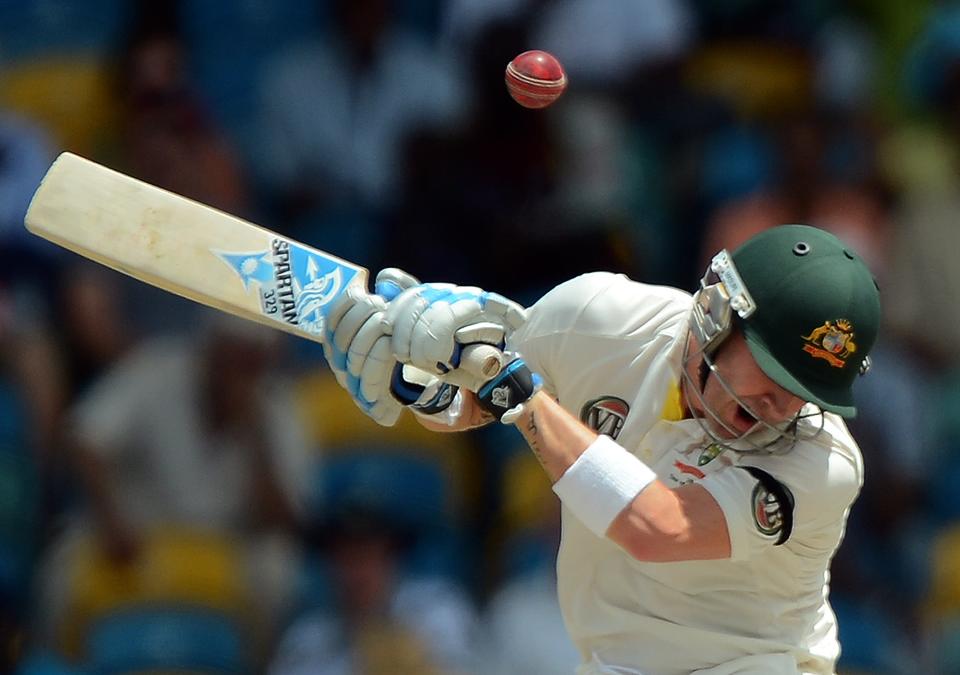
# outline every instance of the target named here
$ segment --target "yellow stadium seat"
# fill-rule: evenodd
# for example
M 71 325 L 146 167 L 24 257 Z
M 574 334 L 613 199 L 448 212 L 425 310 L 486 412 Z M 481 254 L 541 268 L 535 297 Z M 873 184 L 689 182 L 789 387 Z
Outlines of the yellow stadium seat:
M 475 498 L 479 487 L 475 479 L 479 472 L 476 466 L 479 459 L 474 439 L 469 433 L 440 433 L 429 431 L 415 421 L 412 414 L 405 413 L 394 427 L 382 427 L 363 414 L 327 370 L 320 369 L 298 380 L 295 392 L 298 410 L 309 440 L 320 454 L 328 457 L 339 454 L 375 449 L 379 452 L 400 452 L 434 460 L 452 482 L 455 500 L 461 505 L 472 502 Z
M 115 116 L 115 109 L 107 70 L 97 61 L 90 58 L 53 58 L 27 61 L 15 66 L 9 66 L 0 71 L 0 105 L 36 121 L 54 136 L 60 147 L 88 156 L 95 156 L 100 148 L 108 143 L 108 138 Z
M 93 538 L 84 541 L 76 550 L 71 569 L 70 595 L 62 627 L 61 645 L 65 654 L 75 659 L 80 655 L 87 630 L 100 617 L 118 608 L 142 604 L 184 603 L 219 610 L 237 617 L 244 617 L 248 608 L 242 561 L 239 551 L 231 541 L 209 533 L 169 528 L 154 531 L 147 538 L 139 559 L 130 565 L 117 565 L 106 557 Z

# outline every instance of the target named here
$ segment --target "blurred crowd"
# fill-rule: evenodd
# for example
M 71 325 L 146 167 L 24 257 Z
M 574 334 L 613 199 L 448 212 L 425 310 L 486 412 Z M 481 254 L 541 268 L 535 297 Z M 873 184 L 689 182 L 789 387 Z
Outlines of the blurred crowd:
M 318 345 L 227 318 L 83 261 L 26 233 L 21 224 L 31 194 L 58 151 L 75 152 L 367 266 L 399 266 L 425 280 L 476 284 L 528 304 L 559 281 L 599 268 L 693 290 L 710 255 L 776 223 L 801 222 L 829 229 L 860 251 L 881 283 L 885 325 L 871 372 L 858 383 L 860 415 L 850 424 L 865 453 L 866 481 L 833 566 L 832 601 L 840 620 L 841 674 L 960 673 L 960 473 L 960 279 L 960 13 L 960 3 L 923 0 L 195 0 L 0 0 L 0 672 L 67 674 L 184 670 L 197 673 L 547 675 L 571 673 L 578 658 L 564 633 L 554 593 L 553 560 L 559 536 L 558 503 L 517 433 L 504 427 L 455 436 L 430 434 L 408 419 L 386 430 L 364 418 L 326 372 Z M 513 55 L 531 48 L 550 50 L 565 64 L 570 84 L 561 101 L 545 111 L 524 110 L 506 95 L 502 72 Z

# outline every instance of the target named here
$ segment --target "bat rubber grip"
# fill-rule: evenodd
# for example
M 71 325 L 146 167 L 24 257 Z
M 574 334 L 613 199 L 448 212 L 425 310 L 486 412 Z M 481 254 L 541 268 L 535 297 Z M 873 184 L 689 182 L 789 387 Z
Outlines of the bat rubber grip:
M 488 344 L 474 344 L 463 347 L 459 369 L 463 370 L 480 379 L 491 379 L 498 375 L 503 365 L 503 353 L 497 348 Z

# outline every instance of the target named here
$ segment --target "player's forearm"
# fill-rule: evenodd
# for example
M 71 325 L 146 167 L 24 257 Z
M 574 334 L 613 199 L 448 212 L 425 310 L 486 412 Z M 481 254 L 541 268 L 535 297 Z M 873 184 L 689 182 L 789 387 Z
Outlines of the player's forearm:
M 556 482 L 596 438 L 597 434 L 584 425 L 560 406 L 561 405 L 543 391 L 538 391 L 525 406 L 523 412 L 515 424 L 550 478 L 551 482 Z
M 559 482 L 597 440 L 598 436 L 541 390 L 526 405 L 516 424 L 552 481 L 558 494 L 578 517 L 593 522 L 595 531 L 613 540 L 639 561 L 667 561 L 726 558 L 730 552 L 726 524 L 719 506 L 705 489 L 694 485 L 673 490 L 659 480 L 647 466 L 608 439 L 602 441 L 613 454 L 614 463 L 607 467 L 616 491 L 599 476 L 595 464 L 589 483 L 571 494 L 569 482 L 577 473 L 576 469 L 564 479 L 567 484 Z M 595 509 L 609 503 L 607 522 Z M 585 499 L 578 499 L 578 495 L 584 495 L 583 488 L 589 491 Z M 578 506 L 578 501 L 586 503 L 586 507 Z

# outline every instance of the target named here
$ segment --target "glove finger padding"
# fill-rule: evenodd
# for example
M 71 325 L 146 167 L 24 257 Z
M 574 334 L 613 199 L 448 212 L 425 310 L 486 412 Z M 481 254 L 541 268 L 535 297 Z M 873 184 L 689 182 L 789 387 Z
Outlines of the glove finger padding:
M 497 293 L 485 293 L 484 314 L 493 320 L 494 317 L 501 319 L 507 329 L 507 333 L 511 333 L 521 327 L 526 321 L 527 316 L 526 309 L 519 304 Z
M 392 355 L 389 335 L 384 332 L 380 320 L 380 314 L 376 313 L 364 324 L 348 347 L 347 370 L 344 376 L 346 382 L 345 386 L 361 409 L 379 424 L 389 426 L 395 424 L 402 412 L 403 406 L 392 395 L 390 389 L 391 375 L 396 362 Z
M 367 352 L 356 359 L 359 363 L 359 394 L 366 400 L 376 402 L 393 399 L 390 392 L 390 384 L 395 362 L 392 356 L 389 336 L 384 335 L 377 339 Z M 401 407 L 399 403 L 394 401 L 398 408 Z
M 428 308 L 429 301 L 419 293 L 420 286 L 403 292 L 394 300 L 390 302 L 384 315 L 384 321 L 391 327 L 393 336 L 392 346 L 395 357 L 402 362 L 410 362 L 410 354 L 413 331 L 423 312 Z
M 333 339 L 334 333 L 339 326 L 345 315 L 358 304 L 364 303 L 370 295 L 363 288 L 352 286 L 347 289 L 347 291 L 334 301 L 327 312 L 325 320 L 325 338 L 327 343 L 333 344 Z
M 491 303 L 484 302 L 485 295 L 458 299 L 450 304 L 442 299 L 428 306 L 414 324 L 409 338 L 410 346 L 410 361 L 420 367 L 434 366 L 433 371 L 441 373 L 459 366 L 459 346 L 482 343 L 502 348 L 508 335 L 524 322 L 525 311 L 515 303 L 506 303 L 498 301 L 492 305 L 494 311 L 490 311 Z M 443 364 L 443 369 L 435 364 Z
M 451 284 L 426 284 L 402 291 L 388 306 L 385 319 L 393 333 L 392 345 L 394 354 L 400 362 L 411 364 L 430 373 L 444 376 L 445 381 L 475 390 L 483 380 L 467 373 L 458 373 L 451 378 L 445 375 L 457 370 L 460 364 L 461 347 L 482 343 L 502 348 L 510 333 L 524 323 L 525 311 L 520 305 L 494 293 L 487 293 L 476 287 L 455 286 Z
M 417 366 L 439 373 L 452 369 L 456 347 L 455 333 L 462 327 L 475 321 L 480 315 L 482 310 L 478 301 L 474 299 L 463 299 L 450 304 L 444 300 L 437 301 L 427 307 L 413 326 L 410 337 L 410 362 Z
M 332 344 L 338 350 L 345 352 L 358 331 L 368 320 L 372 315 L 382 315 L 385 305 L 383 299 L 376 296 L 369 296 L 355 303 L 343 316 L 335 327 Z
M 397 402 L 391 399 L 384 399 L 375 403 L 367 412 L 368 416 L 380 425 L 390 427 L 395 425 L 402 413 L 403 409 Z
M 369 356 L 376 343 L 385 337 L 389 349 L 390 337 L 382 319 L 382 312 L 375 312 L 358 328 L 354 336 L 347 345 L 346 368 L 350 375 L 356 377 L 361 376 L 365 361 Z
M 323 343 L 324 353 L 339 385 L 349 393 L 358 407 L 379 424 L 389 426 L 395 424 L 402 411 L 402 407 L 389 393 L 389 374 L 395 362 L 390 353 L 389 327 L 381 321 L 387 302 L 381 297 L 367 293 L 362 287 L 352 287 L 333 303 L 327 315 Z
M 456 342 L 462 345 L 466 345 L 478 343 L 484 343 L 499 346 L 505 341 L 506 333 L 504 326 L 494 322 L 481 322 L 466 326 L 457 330 L 454 336 Z
M 378 273 L 374 285 L 375 293 L 389 301 L 394 299 L 405 290 L 421 285 L 421 282 L 415 277 L 404 271 L 397 268 L 385 268 Z

